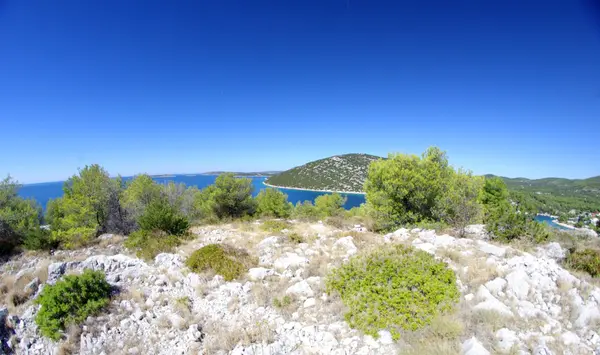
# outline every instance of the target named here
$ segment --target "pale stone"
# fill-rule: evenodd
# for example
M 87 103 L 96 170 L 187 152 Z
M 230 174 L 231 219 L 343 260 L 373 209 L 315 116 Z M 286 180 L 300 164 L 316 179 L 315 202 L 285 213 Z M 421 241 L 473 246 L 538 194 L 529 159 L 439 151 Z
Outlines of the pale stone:
M 461 354 L 464 355 L 490 355 L 490 352 L 484 348 L 482 344 L 474 337 L 472 337 L 464 342 L 462 345 Z
M 515 332 L 506 328 L 502 328 L 497 331 L 495 335 L 498 341 L 498 348 L 504 352 L 508 352 L 519 340 Z

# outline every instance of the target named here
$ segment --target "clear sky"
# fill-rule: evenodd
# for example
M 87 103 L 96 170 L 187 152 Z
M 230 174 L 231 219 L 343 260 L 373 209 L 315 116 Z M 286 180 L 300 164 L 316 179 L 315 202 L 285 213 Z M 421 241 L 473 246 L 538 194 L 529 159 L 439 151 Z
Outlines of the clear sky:
M 392 152 L 419 153 L 434 144 L 449 152 L 451 164 L 466 167 L 479 174 L 491 173 L 509 176 L 582 178 L 600 174 L 599 141 L 600 101 L 600 19 L 590 6 L 576 0 L 426 1 L 328 0 L 232 0 L 159 1 L 109 0 L 37 1 L 0 0 L 0 177 L 9 173 L 24 183 L 65 179 L 86 164 L 100 163 L 112 174 L 157 173 L 192 173 L 213 170 L 280 170 L 334 154 L 361 152 L 382 155 Z

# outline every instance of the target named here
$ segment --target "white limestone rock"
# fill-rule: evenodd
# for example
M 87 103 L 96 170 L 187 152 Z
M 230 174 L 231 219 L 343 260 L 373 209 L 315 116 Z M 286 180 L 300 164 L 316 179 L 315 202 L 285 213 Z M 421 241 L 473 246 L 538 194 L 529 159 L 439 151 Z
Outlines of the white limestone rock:
M 289 269 L 302 267 L 308 264 L 309 260 L 305 257 L 301 256 L 296 253 L 286 252 L 285 255 L 275 260 L 273 264 L 276 269 L 285 270 Z
M 286 292 L 284 292 L 288 295 L 293 295 L 303 299 L 309 298 L 314 296 L 314 293 L 311 287 L 306 280 L 302 280 L 287 288 Z
M 356 254 L 358 250 L 353 241 L 353 237 L 351 236 L 347 236 L 337 240 L 333 245 L 333 249 L 336 250 L 343 250 L 347 256 Z
M 499 350 L 503 352 L 509 352 L 514 345 L 518 343 L 519 339 L 517 336 L 515 331 L 510 330 L 506 328 L 502 328 L 497 331 L 495 335 L 496 336 Z
M 464 342 L 462 345 L 461 354 L 464 355 L 490 355 L 490 352 L 484 348 L 482 344 L 480 343 L 476 337 L 472 337 Z

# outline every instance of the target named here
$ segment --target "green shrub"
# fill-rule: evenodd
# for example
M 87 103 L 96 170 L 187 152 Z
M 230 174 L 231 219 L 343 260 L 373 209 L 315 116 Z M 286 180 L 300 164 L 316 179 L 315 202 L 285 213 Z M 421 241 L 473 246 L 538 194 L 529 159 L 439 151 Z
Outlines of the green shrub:
M 354 257 L 340 267 L 331 271 L 327 278 L 326 285 L 328 293 L 337 292 L 348 309 L 345 318 L 351 327 L 359 329 L 367 334 L 377 337 L 380 329 L 389 329 L 394 339 L 399 339 L 401 329 L 416 330 L 430 323 L 436 315 L 451 310 L 459 295 L 454 272 L 441 262 L 425 252 L 398 245 L 364 255 Z
M 289 295 L 286 295 L 281 298 L 282 299 L 276 298 L 274 298 L 273 301 L 273 306 L 277 308 L 285 308 L 292 304 L 293 300 Z
M 285 229 L 289 228 L 291 226 L 288 222 L 280 220 L 266 220 L 268 221 L 264 221 L 261 225 L 261 229 L 273 233 L 279 233 Z
M 26 200 L 18 196 L 20 185 L 9 176 L 7 178 L 0 180 L 0 255 L 7 254 L 13 251 L 14 248 L 21 244 L 26 236 L 39 230 L 41 211 L 40 207 L 32 200 Z
M 209 244 L 195 251 L 186 261 L 186 265 L 194 272 L 202 272 L 211 270 L 224 277 L 227 282 L 238 278 L 246 272 L 251 267 L 257 264 L 257 260 L 251 256 L 244 250 L 231 247 L 226 245 L 216 244 Z
M 287 195 L 278 190 L 271 188 L 266 188 L 268 189 L 261 190 L 256 197 L 257 207 L 257 212 L 260 216 L 280 218 L 287 218 L 291 215 L 292 205 L 287 200 Z
M 593 277 L 600 275 L 600 251 L 592 249 L 585 249 L 580 251 L 576 251 L 569 254 L 566 261 L 567 265 L 573 269 L 585 272 L 589 274 Z
M 82 275 L 74 275 L 66 276 L 54 285 L 48 285 L 44 287 L 40 295 L 36 301 L 41 307 L 36 316 L 35 320 L 42 334 L 54 340 L 59 340 L 61 331 L 71 324 L 77 324 L 82 322 L 89 316 L 97 314 L 101 309 L 108 305 L 110 299 L 111 287 L 106 280 L 104 273 L 97 271 L 92 271 L 88 269 L 84 271 Z
M 148 260 L 153 260 L 158 254 L 171 252 L 176 247 L 180 245 L 181 241 L 179 237 L 172 235 L 163 235 L 142 230 L 140 230 L 130 234 L 124 243 L 125 247 L 135 251 L 137 256 L 140 258 Z
M 196 194 L 194 200 L 194 207 L 197 211 L 198 215 L 203 219 L 212 219 L 213 216 L 220 220 L 235 219 L 254 214 L 256 211 L 256 203 L 252 196 L 253 187 L 250 179 L 246 178 L 235 178 L 234 174 L 229 173 L 219 175 L 216 179 L 214 184 L 205 188 Z
M 293 218 L 303 220 L 312 221 L 316 220 L 320 217 L 318 212 L 316 208 L 311 201 L 306 201 L 302 202 L 298 202 L 294 208 L 292 212 Z
M 297 244 L 304 243 L 304 238 L 303 236 L 295 232 L 288 235 L 288 240 L 293 243 Z
M 138 219 L 138 223 L 141 229 L 147 231 L 161 231 L 170 235 L 182 235 L 186 233 L 189 227 L 189 223 L 187 219 L 179 213 L 175 207 L 168 203 L 167 199 L 158 199 L 153 201 L 148 205 L 143 213 Z
M 34 230 L 27 234 L 23 239 L 23 247 L 28 250 L 48 250 L 53 249 L 58 247 L 58 243 L 54 240 L 51 239 L 50 231 L 46 229 L 39 228 L 36 230 Z
M 344 209 L 343 207 L 347 199 L 336 193 L 331 194 L 326 194 L 318 196 L 315 200 L 315 207 L 319 216 L 322 217 L 333 217 L 340 216 L 344 214 Z

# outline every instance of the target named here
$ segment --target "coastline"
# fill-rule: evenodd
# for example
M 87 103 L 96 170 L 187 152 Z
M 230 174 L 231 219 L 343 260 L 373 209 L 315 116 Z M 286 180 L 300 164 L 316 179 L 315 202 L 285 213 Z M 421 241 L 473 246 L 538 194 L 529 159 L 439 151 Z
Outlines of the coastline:
M 571 230 L 576 230 L 579 229 L 575 227 L 568 224 L 562 223 L 557 220 L 559 219 L 553 219 L 552 222 L 556 224 Z
M 264 181 L 263 180 L 263 185 L 274 188 L 282 189 L 297 190 L 303 191 L 322 192 L 335 193 L 346 194 L 365 195 L 365 192 L 345 191 L 323 190 L 313 189 L 300 188 L 290 187 L 278 186 L 269 184 Z

